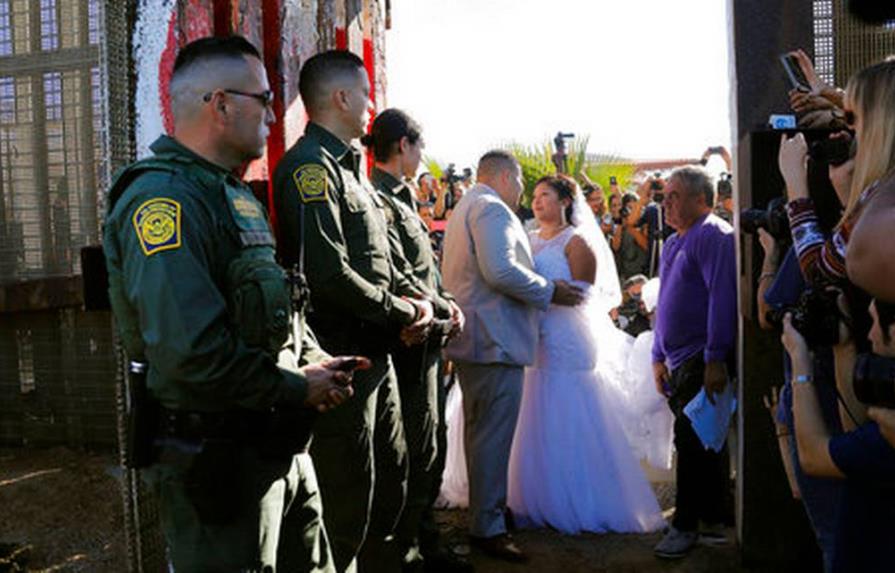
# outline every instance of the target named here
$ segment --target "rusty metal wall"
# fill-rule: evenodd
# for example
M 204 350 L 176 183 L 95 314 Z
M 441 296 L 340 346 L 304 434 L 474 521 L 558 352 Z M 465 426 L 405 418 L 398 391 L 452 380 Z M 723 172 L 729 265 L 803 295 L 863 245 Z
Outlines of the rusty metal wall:
M 109 313 L 84 313 L 70 298 L 60 307 L 55 279 L 80 273 L 79 249 L 84 245 L 99 243 L 103 191 L 108 183 L 112 157 L 122 158 L 127 152 L 111 152 L 105 63 L 104 3 L 99 0 L 0 0 L 0 284 L 6 304 L 0 306 L 0 444 L 65 444 L 105 448 L 116 446 L 115 383 L 116 366 Z M 9 289 L 16 284 L 34 284 L 25 305 L 9 305 Z
M 98 181 L 105 155 L 102 137 L 101 91 L 99 53 L 101 1 L 97 0 L 0 0 L 0 169 L 0 283 L 79 272 L 78 252 L 81 246 L 97 242 L 99 236 Z
M 116 445 L 115 352 L 109 312 L 86 313 L 74 308 L 54 310 L 3 315 L 0 319 L 0 444 L 33 446 L 63 444 L 109 449 Z

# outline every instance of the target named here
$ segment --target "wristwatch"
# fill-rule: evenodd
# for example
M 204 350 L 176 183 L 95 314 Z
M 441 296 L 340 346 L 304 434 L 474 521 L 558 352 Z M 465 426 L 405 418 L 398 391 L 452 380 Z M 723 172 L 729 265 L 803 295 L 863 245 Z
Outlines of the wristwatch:
M 802 374 L 794 376 L 793 380 L 794 384 L 799 385 L 809 384 L 813 382 L 813 375 L 809 374 Z

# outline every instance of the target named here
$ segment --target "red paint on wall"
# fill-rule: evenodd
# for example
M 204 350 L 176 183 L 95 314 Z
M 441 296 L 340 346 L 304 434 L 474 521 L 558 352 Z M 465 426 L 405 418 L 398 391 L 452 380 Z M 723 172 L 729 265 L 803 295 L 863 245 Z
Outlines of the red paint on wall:
M 348 40 L 347 29 L 343 27 L 336 27 L 335 33 L 336 45 L 336 50 L 348 50 Z
M 375 72 L 376 64 L 375 59 L 374 44 L 372 38 L 364 38 L 363 43 L 363 59 L 371 88 L 370 93 L 370 97 L 372 105 L 369 114 L 368 131 L 372 128 L 372 124 L 378 109 L 376 98 L 376 76 Z M 368 177 L 372 170 L 374 161 L 372 152 L 366 154 Z
M 214 26 L 213 5 L 207 0 L 190 0 L 185 9 L 185 21 L 179 23 L 185 37 L 184 44 L 200 38 L 209 36 L 214 34 Z
M 271 126 L 267 141 L 267 161 L 268 167 L 267 202 L 270 219 L 275 231 L 277 222 L 274 205 L 272 175 L 276 166 L 285 152 L 285 124 L 284 83 L 283 74 L 280 66 L 282 45 L 281 20 L 281 0 L 263 0 L 262 7 L 262 23 L 264 63 L 271 88 L 274 94 L 273 109 L 275 120 Z
M 169 86 L 178 49 L 176 37 L 176 11 L 172 11 L 169 21 L 166 45 L 159 62 L 159 90 L 161 113 L 163 120 L 165 131 L 169 134 L 173 134 L 173 116 L 171 111 Z
M 234 8 L 231 4 L 231 0 L 214 0 L 213 4 L 214 22 L 214 34 L 217 36 L 222 36 L 231 35 L 233 28 L 233 10 Z

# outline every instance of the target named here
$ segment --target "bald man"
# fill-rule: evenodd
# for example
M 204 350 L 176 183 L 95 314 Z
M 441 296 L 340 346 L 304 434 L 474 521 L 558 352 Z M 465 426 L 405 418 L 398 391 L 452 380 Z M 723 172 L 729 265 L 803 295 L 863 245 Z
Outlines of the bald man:
M 445 288 L 453 293 L 467 320 L 465 329 L 449 342 L 445 352 L 456 364 L 464 399 L 465 445 L 469 482 L 470 534 L 472 544 L 490 556 L 513 562 L 524 562 L 528 558 L 508 533 L 505 520 L 509 455 L 521 401 L 524 367 L 534 362 L 538 340 L 538 311 L 547 309 L 551 304 L 574 305 L 581 301 L 581 291 L 563 281 L 550 281 L 536 273 L 527 234 L 514 213 L 523 190 L 522 171 L 516 159 L 507 151 L 495 150 L 485 154 L 479 161 L 476 185 L 465 194 L 448 222 L 444 241 L 443 276 Z
M 301 316 L 294 316 L 283 270 L 274 262 L 274 243 L 266 212 L 235 172 L 249 160 L 261 157 L 272 118 L 272 94 L 257 50 L 242 37 L 200 39 L 183 47 L 176 60 L 170 88 L 175 135 L 159 137 L 152 145 L 153 156 L 129 166 L 111 188 L 104 240 L 113 309 L 130 361 L 148 365 L 147 390 L 160 413 L 154 445 L 159 455 L 143 471 L 157 497 L 170 559 L 176 571 L 335 571 L 321 517 L 321 506 L 313 464 L 307 450 L 314 411 L 332 408 L 350 397 L 349 375 L 343 372 L 344 358 L 330 358 L 305 330 Z

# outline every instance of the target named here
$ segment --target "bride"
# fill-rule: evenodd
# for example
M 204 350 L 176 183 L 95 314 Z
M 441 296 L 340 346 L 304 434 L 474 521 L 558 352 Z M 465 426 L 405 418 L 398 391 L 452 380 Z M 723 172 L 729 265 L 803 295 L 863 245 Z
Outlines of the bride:
M 612 323 L 607 310 L 619 303 L 618 282 L 611 253 L 573 179 L 563 176 L 546 176 L 536 184 L 532 206 L 539 228 L 530 235 L 537 272 L 546 278 L 572 281 L 588 291 L 587 302 L 576 307 L 551 306 L 540 318 L 540 340 L 535 365 L 526 369 L 522 401 L 510 459 L 508 503 L 519 526 L 548 526 L 566 533 L 591 532 L 647 532 L 661 528 L 664 524 L 656 498 L 624 433 L 625 413 L 631 411 L 625 400 L 624 365 L 628 340 Z

